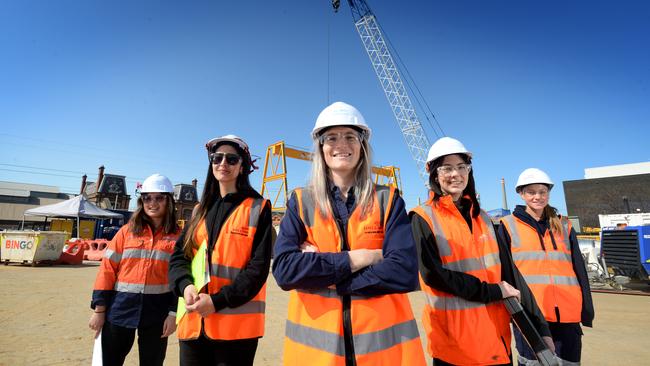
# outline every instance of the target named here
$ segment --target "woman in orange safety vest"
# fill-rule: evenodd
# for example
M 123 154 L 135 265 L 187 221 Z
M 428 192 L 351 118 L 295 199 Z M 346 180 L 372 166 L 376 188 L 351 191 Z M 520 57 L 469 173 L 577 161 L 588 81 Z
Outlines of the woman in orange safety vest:
M 128 223 L 122 227 L 109 244 L 101 263 L 94 287 L 92 305 L 94 312 L 89 322 L 89 327 L 101 335 L 103 366 L 122 365 L 133 344 L 136 328 L 138 332 L 138 340 L 140 365 L 162 365 L 165 357 L 168 337 L 176 330 L 175 317 L 177 299 L 170 291 L 168 281 L 168 266 L 173 247 L 179 234 L 174 212 L 173 186 L 168 178 L 155 173 L 143 182 L 135 211 Z
M 536 168 L 529 168 L 520 173 L 515 190 L 525 202 L 525 206 L 517 205 L 512 215 L 502 218 L 499 230 L 499 236 L 511 251 L 514 261 L 533 293 L 549 325 L 555 346 L 556 354 L 562 361 L 562 365 L 579 365 L 581 358 L 581 339 L 582 333 L 580 322 L 591 328 L 594 315 L 594 311 L 587 274 L 575 232 L 566 217 L 559 217 L 555 208 L 549 205 L 550 192 L 554 184 L 546 173 Z M 532 365 L 535 361 L 534 353 L 523 339 L 519 331 L 515 329 L 515 335 L 519 365 Z
M 337 102 L 324 109 L 319 115 L 312 133 L 314 148 L 311 178 L 308 187 L 296 189 L 288 203 L 276 242 L 273 273 L 278 285 L 285 290 L 291 290 L 284 346 L 284 365 L 424 365 L 424 357 L 415 320 L 406 293 L 417 287 L 416 252 L 403 202 L 395 188 L 375 185 L 371 181 L 370 129 L 357 109 L 345 103 Z
M 471 161 L 472 155 L 460 141 L 444 136 L 433 144 L 428 155 L 426 168 L 429 173 L 430 196 L 428 201 L 411 212 L 412 227 L 418 253 L 422 289 L 426 297 L 423 321 L 428 340 L 428 351 L 434 360 L 434 365 L 512 365 L 511 355 L 510 317 L 502 301 L 505 297 L 515 297 L 521 300 L 523 306 L 536 323 L 547 344 L 551 344 L 548 327 L 523 280 L 514 266 L 507 250 L 503 248 L 497 240 L 491 220 L 480 208 L 475 189 Z
M 227 135 L 210 140 L 206 145 L 209 161 L 209 166 L 202 197 L 186 229 L 176 243 L 170 264 L 170 283 L 175 294 L 183 298 L 187 312 L 179 319 L 177 335 L 180 347 L 180 365 L 253 365 L 259 338 L 264 335 L 266 281 L 269 271 L 274 230 L 271 224 L 270 204 L 251 187 L 249 177 L 254 168 L 248 146 L 239 136 Z M 192 277 L 191 262 L 195 258 L 206 258 L 205 273 L 209 278 L 207 285 L 197 288 L 196 283 L 203 280 Z M 197 253 L 206 255 L 197 257 Z

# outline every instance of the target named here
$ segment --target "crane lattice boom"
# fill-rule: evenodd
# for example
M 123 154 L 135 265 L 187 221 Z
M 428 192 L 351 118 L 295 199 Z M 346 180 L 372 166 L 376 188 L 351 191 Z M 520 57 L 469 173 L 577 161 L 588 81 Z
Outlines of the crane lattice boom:
M 348 0 L 356 27 L 377 76 L 384 91 L 409 150 L 418 167 L 419 172 L 424 181 L 428 181 L 428 175 L 425 168 L 427 155 L 430 144 L 417 115 L 389 49 L 385 41 L 375 17 L 364 0 Z

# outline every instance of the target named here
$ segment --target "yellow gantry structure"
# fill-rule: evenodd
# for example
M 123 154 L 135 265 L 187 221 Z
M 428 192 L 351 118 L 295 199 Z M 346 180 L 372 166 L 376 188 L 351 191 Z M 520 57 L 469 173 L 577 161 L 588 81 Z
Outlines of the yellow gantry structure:
M 286 204 L 288 200 L 288 194 L 287 171 L 286 158 L 292 158 L 307 161 L 312 161 L 312 153 L 301 149 L 287 146 L 284 141 L 280 141 L 270 145 L 267 148 L 263 173 L 263 179 L 261 191 L 261 195 L 270 200 L 272 204 L 272 210 L 275 212 L 284 212 L 286 209 Z M 374 183 L 382 185 L 391 186 L 401 191 L 401 181 L 399 168 L 394 166 L 385 166 L 381 167 L 373 166 L 372 171 L 374 174 Z M 277 187 L 277 191 L 272 192 L 269 188 L 269 184 Z

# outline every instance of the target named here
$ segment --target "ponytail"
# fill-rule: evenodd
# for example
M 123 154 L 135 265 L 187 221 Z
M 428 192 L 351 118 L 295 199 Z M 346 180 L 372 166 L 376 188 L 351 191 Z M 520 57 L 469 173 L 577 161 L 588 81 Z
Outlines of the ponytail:
M 558 234 L 562 232 L 562 227 L 560 219 L 558 215 L 557 209 L 547 204 L 543 212 L 543 217 L 547 219 L 549 223 L 549 227 L 550 231 L 554 234 Z

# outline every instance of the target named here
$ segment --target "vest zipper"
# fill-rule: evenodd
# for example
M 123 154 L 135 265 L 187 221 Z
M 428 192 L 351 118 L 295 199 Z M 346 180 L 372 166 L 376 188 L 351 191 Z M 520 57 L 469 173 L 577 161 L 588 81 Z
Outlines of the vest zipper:
M 352 331 L 351 308 L 351 295 L 343 295 L 342 298 L 343 335 L 344 339 L 345 355 L 345 366 L 356 366 L 356 363 Z M 348 241 L 341 224 L 340 220 L 336 218 L 336 224 L 342 244 L 341 251 L 349 251 L 350 249 Z

